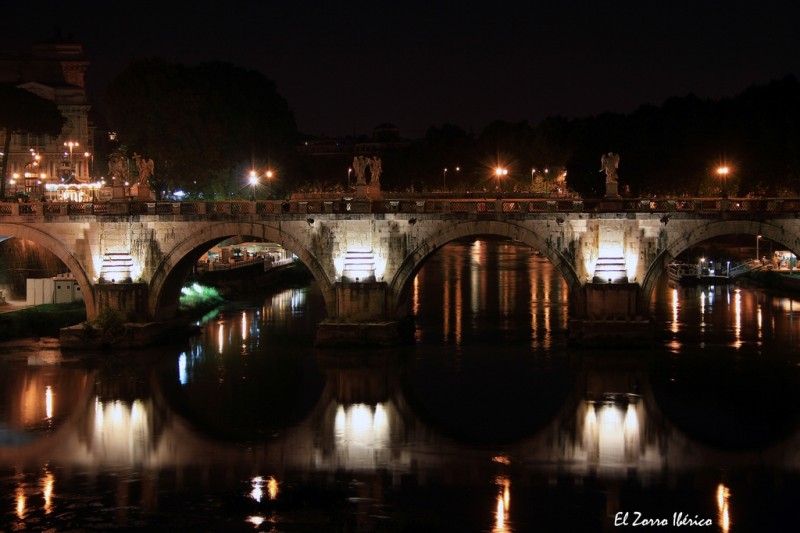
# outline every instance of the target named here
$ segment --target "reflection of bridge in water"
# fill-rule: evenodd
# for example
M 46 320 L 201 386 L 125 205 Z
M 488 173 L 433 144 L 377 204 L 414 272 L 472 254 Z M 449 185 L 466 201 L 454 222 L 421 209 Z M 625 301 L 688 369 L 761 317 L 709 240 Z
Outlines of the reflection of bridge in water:
M 41 472 L 43 463 L 52 488 L 52 471 L 87 473 L 90 477 L 110 470 L 137 473 L 143 487 L 138 495 L 119 486 L 118 505 L 129 505 L 127 498 L 142 498 L 138 503 L 145 509 L 154 507 L 159 487 L 167 480 L 176 487 L 218 488 L 252 480 L 255 487 L 267 482 L 302 482 L 310 479 L 332 483 L 344 474 L 353 478 L 379 479 L 397 486 L 412 479 L 420 486 L 430 482 L 447 485 L 479 484 L 488 479 L 504 479 L 503 490 L 512 490 L 510 478 L 516 486 L 559 483 L 564 475 L 577 479 L 598 479 L 615 486 L 635 473 L 643 485 L 676 475 L 729 466 L 766 467 L 790 471 L 800 468 L 800 430 L 783 440 L 752 451 L 723 451 L 699 444 L 677 429 L 655 402 L 648 369 L 642 361 L 586 357 L 578 361 L 571 382 L 563 384 L 567 400 L 550 423 L 530 429 L 530 435 L 514 442 L 477 446 L 459 442 L 420 420 L 411 405 L 425 401 L 410 381 L 402 379 L 398 363 L 388 360 L 360 366 L 332 360 L 319 361 L 325 378 L 317 402 L 299 423 L 259 442 L 235 445 L 197 430 L 192 416 L 179 416 L 169 400 L 180 395 L 182 375 L 202 353 L 186 354 L 179 367 L 163 374 L 153 371 L 135 391 L 99 378 L 96 371 L 73 369 L 55 375 L 48 366 L 26 368 L 17 388 L 3 393 L 21 408 L 11 422 L 16 435 L 27 435 L 26 442 L 8 438 L 0 448 L 0 468 L 19 468 Z M 42 419 L 53 426 L 44 433 L 21 431 Z M 127 478 L 120 476 L 118 484 L 128 484 Z

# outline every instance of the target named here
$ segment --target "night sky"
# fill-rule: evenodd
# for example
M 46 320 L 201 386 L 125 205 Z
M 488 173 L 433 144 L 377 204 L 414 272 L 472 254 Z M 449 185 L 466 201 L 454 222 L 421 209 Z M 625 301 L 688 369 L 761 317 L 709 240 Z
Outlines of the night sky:
M 205 1 L 187 2 L 164 0 L 157 2 L 5 2 L 0 15 L 5 21 L 0 43 L 2 49 L 26 50 L 34 42 L 52 37 L 56 30 L 84 44 L 92 67 L 88 74 L 93 98 L 97 101 L 108 81 L 134 58 L 157 56 L 186 64 L 218 60 L 254 69 L 273 79 L 293 110 L 300 130 L 313 135 L 367 134 L 381 122 L 393 122 L 407 138 L 422 137 L 429 126 L 452 123 L 477 133 L 494 119 L 537 123 L 547 116 L 583 117 L 607 111 L 629 112 L 644 104 L 661 104 L 666 98 L 693 93 L 702 98 L 732 97 L 749 86 L 800 73 L 800 18 L 792 1 L 592 1 L 511 2 L 377 1 L 310 2 L 299 0 Z

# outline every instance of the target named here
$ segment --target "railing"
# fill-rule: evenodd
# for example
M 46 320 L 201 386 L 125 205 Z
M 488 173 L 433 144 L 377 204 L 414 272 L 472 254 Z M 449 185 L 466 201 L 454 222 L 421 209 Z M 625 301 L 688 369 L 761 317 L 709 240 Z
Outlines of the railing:
M 800 199 L 796 198 L 637 198 L 607 199 L 484 197 L 456 197 L 450 198 L 417 196 L 411 197 L 391 196 L 381 200 L 349 198 L 272 200 L 245 201 L 149 202 L 96 202 L 78 203 L 64 202 L 0 203 L 0 218 L 13 216 L 28 217 L 53 217 L 82 215 L 105 216 L 152 215 L 200 215 L 212 219 L 245 215 L 270 216 L 327 214 L 414 213 L 438 214 L 511 215 L 546 213 L 652 213 L 743 214 L 787 214 L 800 215 Z

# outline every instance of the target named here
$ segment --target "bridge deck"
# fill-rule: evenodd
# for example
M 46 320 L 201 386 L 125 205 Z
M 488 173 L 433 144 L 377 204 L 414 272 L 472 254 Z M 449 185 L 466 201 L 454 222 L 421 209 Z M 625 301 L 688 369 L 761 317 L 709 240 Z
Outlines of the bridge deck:
M 800 214 L 800 198 L 638 198 L 606 199 L 554 198 L 471 195 L 462 197 L 390 196 L 382 200 L 357 199 L 346 197 L 302 197 L 286 200 L 180 201 L 141 202 L 121 201 L 74 203 L 0 203 L 0 218 L 19 216 L 39 216 L 50 217 L 82 215 L 103 216 L 154 215 L 249 215 L 364 214 L 399 213 L 414 214 L 504 214 L 571 213 L 630 213 L 755 214 Z

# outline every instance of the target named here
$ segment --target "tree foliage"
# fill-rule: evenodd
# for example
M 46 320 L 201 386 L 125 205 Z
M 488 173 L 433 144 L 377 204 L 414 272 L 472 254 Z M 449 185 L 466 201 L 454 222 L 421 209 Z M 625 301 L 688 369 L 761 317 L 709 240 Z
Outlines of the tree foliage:
M 2 174 L 0 184 L 0 198 L 5 198 L 5 185 L 7 181 L 7 167 L 10 148 L 11 134 L 16 133 L 26 133 L 45 134 L 56 136 L 61 132 L 65 119 L 55 103 L 26 90 L 13 85 L 3 84 L 0 87 L 0 129 L 4 130 L 5 135 L 2 162 Z
M 186 66 L 157 59 L 133 61 L 108 87 L 106 97 L 111 123 L 130 150 L 155 160 L 155 178 L 168 188 L 184 188 L 190 190 L 213 188 L 220 176 L 230 176 L 252 165 L 265 165 L 279 163 L 293 153 L 296 140 L 296 126 L 293 114 L 284 98 L 278 94 L 275 83 L 257 72 L 222 63 L 209 63 L 196 66 Z

